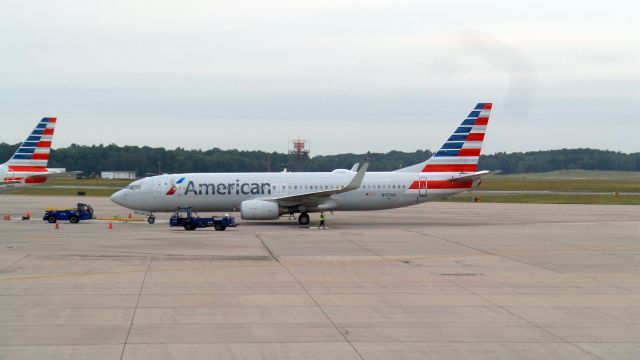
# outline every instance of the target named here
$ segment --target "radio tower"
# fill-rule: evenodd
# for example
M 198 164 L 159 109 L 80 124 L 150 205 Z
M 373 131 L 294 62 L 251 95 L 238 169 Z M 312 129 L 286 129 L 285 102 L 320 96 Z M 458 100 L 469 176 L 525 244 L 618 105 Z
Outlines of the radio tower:
M 292 147 L 289 151 L 289 156 L 295 158 L 296 167 L 296 171 L 300 172 L 303 171 L 303 161 L 307 159 L 309 155 L 309 149 L 307 148 L 308 140 L 302 139 L 295 139 L 291 141 Z

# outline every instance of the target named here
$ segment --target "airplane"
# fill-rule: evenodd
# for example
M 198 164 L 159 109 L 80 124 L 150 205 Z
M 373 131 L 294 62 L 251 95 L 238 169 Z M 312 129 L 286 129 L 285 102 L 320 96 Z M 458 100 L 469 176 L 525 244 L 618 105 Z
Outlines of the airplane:
M 21 145 L 13 156 L 6 162 L 0 165 L 0 192 L 9 191 L 19 187 L 31 186 L 45 183 L 49 178 L 78 173 L 76 172 L 66 173 L 61 171 L 47 168 L 48 161 L 53 137 L 57 120 L 55 117 L 44 117 L 36 126 L 27 138 Z
M 479 186 L 482 176 L 489 175 L 491 171 L 477 171 L 477 166 L 491 110 L 493 103 L 478 103 L 439 150 L 430 158 L 421 163 L 390 172 L 367 172 L 368 163 L 356 164 L 351 170 L 339 169 L 329 172 L 234 173 L 196 173 L 159 175 L 138 180 L 112 195 L 111 200 L 124 207 L 149 214 L 148 221 L 151 225 L 155 220 L 154 212 L 173 212 L 179 207 L 191 207 L 196 211 L 239 211 L 243 220 L 275 220 L 284 215 L 299 214 L 298 220 L 301 225 L 308 225 L 310 221 L 309 213 L 325 211 L 356 211 L 389 209 L 414 205 L 454 195 Z

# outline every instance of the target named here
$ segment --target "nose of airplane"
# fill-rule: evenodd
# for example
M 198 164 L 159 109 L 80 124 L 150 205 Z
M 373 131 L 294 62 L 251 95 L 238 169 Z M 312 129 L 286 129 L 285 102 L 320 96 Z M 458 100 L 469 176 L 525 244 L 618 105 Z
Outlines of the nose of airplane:
M 127 199 L 127 191 L 128 190 L 124 189 L 115 193 L 111 196 L 111 200 L 115 203 L 122 206 L 126 207 Z

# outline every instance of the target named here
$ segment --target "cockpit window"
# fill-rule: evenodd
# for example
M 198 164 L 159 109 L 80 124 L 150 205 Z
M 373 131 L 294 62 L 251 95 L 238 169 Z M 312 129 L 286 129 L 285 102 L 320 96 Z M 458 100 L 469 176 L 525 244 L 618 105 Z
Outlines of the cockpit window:
M 141 185 L 137 184 L 135 185 L 131 185 L 127 188 L 132 191 L 133 191 L 137 190 L 141 188 Z

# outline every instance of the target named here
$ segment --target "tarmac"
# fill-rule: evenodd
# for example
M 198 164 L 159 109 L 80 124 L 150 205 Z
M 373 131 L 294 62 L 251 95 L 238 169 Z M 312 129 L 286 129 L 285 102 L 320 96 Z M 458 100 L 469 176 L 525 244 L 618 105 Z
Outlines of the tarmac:
M 73 207 L 77 199 L 72 197 L 0 196 L 0 213 L 11 212 L 15 220 L 0 223 L 0 359 L 439 359 L 640 359 L 640 206 L 554 205 L 458 203 L 434 203 L 388 211 L 327 214 L 328 231 L 300 227 L 294 221 L 255 222 L 240 221 L 240 227 L 222 232 L 207 229 L 189 232 L 169 228 L 163 213 L 158 223 L 112 223 L 93 221 L 73 225 L 62 221 L 58 230 L 39 218 L 46 207 Z M 111 203 L 108 198 L 79 198 L 95 207 L 97 217 L 128 216 L 129 211 Z M 32 221 L 15 219 L 30 209 Z

